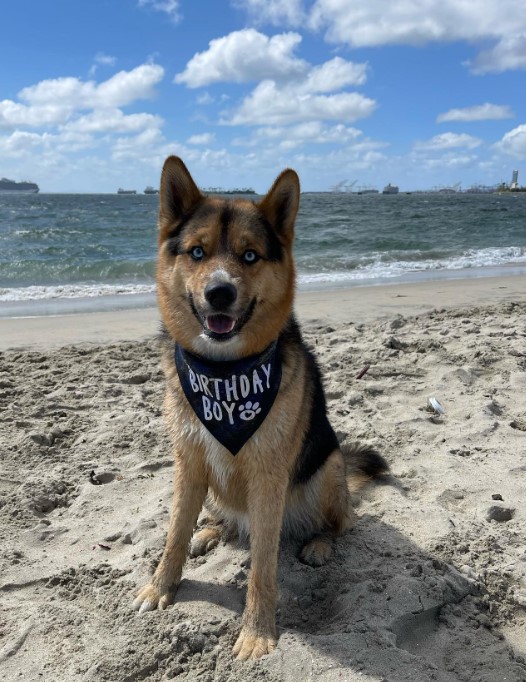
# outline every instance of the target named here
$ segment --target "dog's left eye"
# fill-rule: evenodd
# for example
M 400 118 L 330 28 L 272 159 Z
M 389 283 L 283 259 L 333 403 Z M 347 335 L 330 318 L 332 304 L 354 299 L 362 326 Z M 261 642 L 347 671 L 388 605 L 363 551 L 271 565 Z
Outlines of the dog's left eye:
M 191 249 L 190 254 L 192 258 L 196 261 L 201 261 L 204 256 L 204 251 L 201 247 L 197 246 L 196 246 Z
M 259 257 L 254 250 L 246 250 L 242 257 L 245 263 L 250 264 L 252 264 L 259 260 Z

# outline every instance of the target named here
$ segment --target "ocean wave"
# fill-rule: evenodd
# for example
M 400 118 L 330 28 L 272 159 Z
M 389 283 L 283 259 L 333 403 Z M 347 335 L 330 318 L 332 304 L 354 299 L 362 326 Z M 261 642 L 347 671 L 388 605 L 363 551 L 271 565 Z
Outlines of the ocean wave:
M 349 284 L 391 279 L 417 273 L 476 269 L 526 263 L 526 247 L 493 247 L 478 250 L 472 249 L 460 254 L 437 258 L 423 258 L 419 260 L 391 260 L 392 256 L 389 252 L 370 254 L 354 260 L 347 269 L 340 260 L 337 265 L 332 261 L 333 268 L 328 268 L 326 262 L 319 261 L 319 268 L 315 270 L 316 264 L 310 258 L 309 269 L 302 268 L 301 257 L 298 261 L 298 286 L 325 286 Z M 0 302 L 85 298 L 155 293 L 155 283 L 92 283 L 15 287 L 0 287 Z
M 327 270 L 320 272 L 302 272 L 300 265 L 299 272 L 299 285 L 306 284 L 340 283 L 395 278 L 413 273 L 437 271 L 458 270 L 463 270 L 501 266 L 509 264 L 515 264 L 526 263 L 526 247 L 491 247 L 477 250 L 471 249 L 459 255 L 453 255 L 436 259 L 424 258 L 420 260 L 389 260 L 389 254 L 372 254 L 366 257 L 367 262 L 347 270 Z
M 89 298 L 103 296 L 113 296 L 155 293 L 155 285 L 151 284 L 135 284 L 83 284 L 52 286 L 31 286 L 16 288 L 0 288 L 0 302 L 6 302 L 40 300 L 66 299 L 79 298 Z

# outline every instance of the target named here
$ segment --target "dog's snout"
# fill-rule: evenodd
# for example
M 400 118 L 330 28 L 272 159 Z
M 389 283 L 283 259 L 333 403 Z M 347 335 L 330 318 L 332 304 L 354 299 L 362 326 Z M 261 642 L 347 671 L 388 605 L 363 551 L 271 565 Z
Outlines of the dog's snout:
M 226 282 L 214 282 L 208 284 L 205 289 L 205 298 L 212 307 L 217 310 L 224 310 L 236 300 L 237 296 L 237 289 L 233 284 Z

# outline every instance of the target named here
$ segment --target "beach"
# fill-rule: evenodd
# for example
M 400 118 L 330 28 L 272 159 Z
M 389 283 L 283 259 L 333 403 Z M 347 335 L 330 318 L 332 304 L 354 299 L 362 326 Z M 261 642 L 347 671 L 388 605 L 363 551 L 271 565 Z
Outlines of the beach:
M 526 676 L 526 275 L 462 278 L 302 292 L 297 295 L 296 308 L 307 341 L 315 351 L 323 372 L 330 419 L 341 441 L 374 444 L 390 464 L 391 474 L 355 497 L 358 524 L 336 542 L 334 555 L 324 567 L 313 568 L 297 561 L 298 547 L 283 542 L 279 560 L 278 648 L 260 661 L 239 664 L 230 653 L 239 630 L 249 568 L 249 548 L 226 540 L 206 556 L 188 559 L 174 606 L 140 616 L 130 608 L 135 591 L 147 580 L 162 554 L 170 507 L 173 464 L 161 414 L 164 385 L 155 336 L 160 320 L 155 307 L 0 319 L 0 656 L 0 678 L 8 680 L 84 681 L 183 680 L 209 682 L 337 682 L 498 682 L 525 682 Z M 445 414 L 430 410 L 429 397 L 438 402 Z

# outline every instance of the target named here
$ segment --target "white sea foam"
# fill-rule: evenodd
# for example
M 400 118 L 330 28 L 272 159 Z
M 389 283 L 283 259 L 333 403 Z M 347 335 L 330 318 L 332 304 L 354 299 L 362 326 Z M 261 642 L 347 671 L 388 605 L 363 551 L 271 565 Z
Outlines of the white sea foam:
M 495 247 L 477 250 L 469 250 L 460 255 L 439 259 L 426 259 L 410 261 L 389 261 L 385 259 L 386 254 L 377 254 L 368 258 L 373 261 L 349 270 L 339 270 L 307 273 L 300 271 L 298 280 L 300 285 L 323 285 L 351 283 L 364 283 L 369 280 L 383 280 L 418 273 L 437 271 L 453 271 L 495 267 L 511 264 L 526 264 L 526 249 L 522 247 Z
M 132 295 L 135 294 L 147 294 L 155 292 L 155 284 L 117 284 L 113 285 L 107 284 L 70 284 L 72 285 L 48 286 L 32 286 L 16 288 L 0 288 L 0 302 L 65 299 L 86 298 L 105 296 Z

